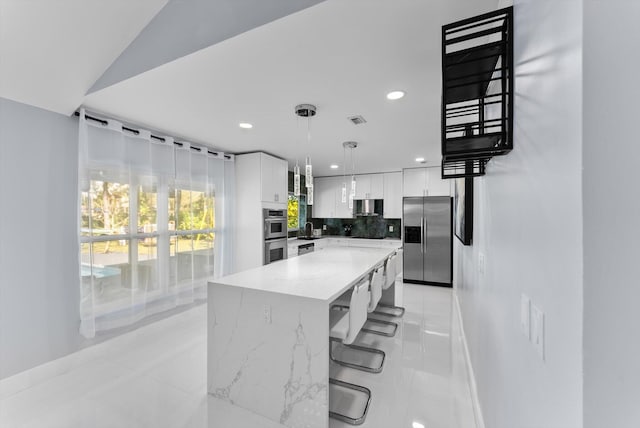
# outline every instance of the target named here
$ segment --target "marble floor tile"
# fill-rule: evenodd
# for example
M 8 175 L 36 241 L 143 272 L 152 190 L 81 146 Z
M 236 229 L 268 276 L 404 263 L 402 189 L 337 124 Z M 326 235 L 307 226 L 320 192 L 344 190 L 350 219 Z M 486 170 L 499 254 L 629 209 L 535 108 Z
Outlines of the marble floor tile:
M 23 428 L 227 428 L 283 428 L 279 424 L 206 394 L 206 307 L 202 305 L 98 344 L 74 366 L 62 373 L 13 394 L 2 395 L 0 401 L 0 427 Z M 475 423 L 457 314 L 451 289 L 397 283 L 397 295 L 401 296 L 406 312 L 403 318 L 380 317 L 400 324 L 394 338 L 361 332 L 355 344 L 374 347 L 386 353 L 383 371 L 377 375 L 331 364 L 329 376 L 369 388 L 372 392 L 371 405 L 363 428 L 416 428 L 475 428 Z M 330 418 L 331 428 L 342 428 L 350 426 Z

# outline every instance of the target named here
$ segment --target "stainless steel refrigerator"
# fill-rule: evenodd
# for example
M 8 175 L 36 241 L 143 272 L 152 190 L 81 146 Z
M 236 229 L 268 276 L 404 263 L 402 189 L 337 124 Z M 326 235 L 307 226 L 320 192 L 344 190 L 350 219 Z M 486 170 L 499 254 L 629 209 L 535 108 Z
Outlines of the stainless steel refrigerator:
M 445 196 L 435 196 L 431 197 L 404 197 L 403 202 L 403 223 L 404 227 L 403 240 L 404 257 L 403 255 L 404 282 L 448 286 L 452 286 L 452 260 L 453 256 L 452 223 L 452 198 Z

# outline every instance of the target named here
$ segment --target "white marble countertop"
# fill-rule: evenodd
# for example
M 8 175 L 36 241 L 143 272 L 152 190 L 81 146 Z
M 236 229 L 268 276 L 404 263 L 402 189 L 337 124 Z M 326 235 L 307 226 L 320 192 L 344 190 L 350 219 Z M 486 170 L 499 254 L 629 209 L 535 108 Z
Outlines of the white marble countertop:
M 331 247 L 320 251 L 258 267 L 220 278 L 210 283 L 276 293 L 297 297 L 321 300 L 328 303 L 334 300 L 376 266 L 382 263 L 396 249 L 388 248 Z
M 305 243 L 308 242 L 313 242 L 322 239 L 344 239 L 358 241 L 374 241 L 372 242 L 381 241 L 394 241 L 401 242 L 401 238 L 386 237 L 384 238 L 366 238 L 349 236 L 333 235 L 322 235 L 322 236 L 311 239 L 300 238 L 296 237 L 292 237 L 288 238 L 288 243 L 295 242 Z

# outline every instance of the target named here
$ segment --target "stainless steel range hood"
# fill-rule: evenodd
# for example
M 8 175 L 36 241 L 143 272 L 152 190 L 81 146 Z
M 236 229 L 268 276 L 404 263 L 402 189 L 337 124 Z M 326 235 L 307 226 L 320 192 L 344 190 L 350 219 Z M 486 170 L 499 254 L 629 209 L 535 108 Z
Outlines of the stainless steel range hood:
M 355 211 L 355 216 L 378 216 L 383 214 L 383 199 L 363 199 L 361 200 L 356 200 Z

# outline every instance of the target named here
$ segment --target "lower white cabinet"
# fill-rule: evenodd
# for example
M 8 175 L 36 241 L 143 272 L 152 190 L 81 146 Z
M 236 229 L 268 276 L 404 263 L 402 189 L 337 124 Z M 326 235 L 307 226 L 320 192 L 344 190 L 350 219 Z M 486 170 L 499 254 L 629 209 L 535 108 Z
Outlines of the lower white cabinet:
M 354 247 L 377 248 L 399 248 L 403 245 L 400 239 L 372 239 L 332 236 L 310 241 L 303 240 L 291 241 L 293 242 L 288 244 L 289 258 L 296 257 L 298 254 L 298 246 L 313 242 L 314 246 L 314 251 L 321 251 L 324 249 L 331 247 Z
M 292 258 L 298 256 L 298 244 L 288 244 L 288 248 L 287 249 L 288 253 L 287 254 L 287 258 Z

